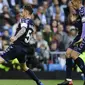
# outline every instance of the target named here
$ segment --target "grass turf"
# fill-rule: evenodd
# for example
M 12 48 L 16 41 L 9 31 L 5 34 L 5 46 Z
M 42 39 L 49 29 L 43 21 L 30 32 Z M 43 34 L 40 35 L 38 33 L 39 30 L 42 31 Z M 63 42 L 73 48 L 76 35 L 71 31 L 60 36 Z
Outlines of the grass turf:
M 0 80 L 0 85 L 36 85 L 36 83 L 34 81 L 30 80 Z M 64 80 L 43 80 L 41 81 L 45 84 L 43 85 L 56 85 Z M 83 85 L 83 81 L 79 80 L 75 80 L 74 83 L 74 85 Z

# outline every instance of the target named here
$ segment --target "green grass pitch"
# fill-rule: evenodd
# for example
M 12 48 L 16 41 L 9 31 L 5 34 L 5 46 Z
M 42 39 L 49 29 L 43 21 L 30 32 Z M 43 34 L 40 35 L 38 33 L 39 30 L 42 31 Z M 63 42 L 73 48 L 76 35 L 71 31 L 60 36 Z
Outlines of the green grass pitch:
M 36 85 L 36 83 L 34 81 L 30 80 L 0 80 L 0 85 Z M 62 80 L 43 80 L 41 81 L 45 84 L 43 85 L 57 85 L 58 83 L 64 81 Z M 83 81 L 79 80 L 75 80 L 74 83 L 74 85 L 83 85 Z

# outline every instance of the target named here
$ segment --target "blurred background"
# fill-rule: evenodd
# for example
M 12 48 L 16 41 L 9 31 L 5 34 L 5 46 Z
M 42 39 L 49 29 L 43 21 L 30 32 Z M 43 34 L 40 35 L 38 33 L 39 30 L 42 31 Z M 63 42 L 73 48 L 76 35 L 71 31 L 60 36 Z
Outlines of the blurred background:
M 65 57 L 65 52 L 68 47 L 73 40 L 77 34 L 77 28 L 72 24 L 71 19 L 74 20 L 75 20 L 75 17 L 72 17 L 72 14 L 73 10 L 70 3 L 68 2 L 71 0 L 0 0 L 0 53 L 2 53 L 10 44 L 10 37 L 14 35 L 15 34 L 18 23 L 19 20 L 21 15 L 23 6 L 25 3 L 29 3 L 32 5 L 34 13 L 33 11 L 32 19 L 34 20 L 35 27 L 34 25 L 34 30 L 35 28 L 34 37 L 36 38 L 30 41 L 32 43 L 32 47 L 27 49 L 31 49 L 31 50 L 28 54 L 27 60 L 27 64 L 33 71 L 37 71 L 41 72 L 42 71 L 47 72 L 64 71 L 66 70 L 66 67 L 65 62 L 66 64 Z M 13 70 L 14 68 L 20 70 L 20 68 L 19 63 L 17 59 L 14 59 L 14 60 L 10 62 L 7 64 L 0 64 L 0 68 L 5 71 Z M 76 66 L 74 62 L 73 63 L 73 71 L 78 72 L 80 72 L 79 68 Z M 82 57 L 85 62 L 85 58 L 82 56 L 85 56 L 85 53 L 84 53 L 79 57 Z M 84 0 L 82 0 L 83 5 L 84 4 Z

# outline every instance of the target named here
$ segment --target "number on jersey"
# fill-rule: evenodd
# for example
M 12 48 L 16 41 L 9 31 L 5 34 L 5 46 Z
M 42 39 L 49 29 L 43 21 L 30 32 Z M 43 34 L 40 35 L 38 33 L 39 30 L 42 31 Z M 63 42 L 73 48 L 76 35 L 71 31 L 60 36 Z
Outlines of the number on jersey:
M 25 40 L 25 43 L 28 43 L 30 40 L 32 32 L 32 30 L 28 30 Z

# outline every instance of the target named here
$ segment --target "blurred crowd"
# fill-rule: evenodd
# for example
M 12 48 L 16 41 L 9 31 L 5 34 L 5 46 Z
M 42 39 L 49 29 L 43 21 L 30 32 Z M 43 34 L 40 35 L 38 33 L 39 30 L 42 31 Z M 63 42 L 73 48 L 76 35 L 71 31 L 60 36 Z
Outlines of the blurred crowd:
M 42 61 L 44 57 L 44 63 L 58 63 L 58 59 L 59 55 L 53 55 L 55 60 L 51 61 L 50 52 L 59 52 L 66 51 L 67 47 L 68 47 L 75 37 L 77 33 L 76 27 L 70 23 L 70 19 L 69 18 L 70 16 L 73 21 L 75 18 L 76 17 L 71 17 L 73 11 L 70 3 L 68 2 L 71 0 L 0 0 L 0 50 L 2 51 L 6 49 L 10 43 L 10 37 L 14 35 L 15 34 L 18 23 L 19 20 L 21 15 L 23 6 L 25 3 L 29 3 L 32 4 L 33 10 L 34 12 L 32 16 L 33 19 L 35 24 L 35 28 L 34 26 L 35 31 L 34 38 L 35 36 L 36 40 L 32 42 L 37 42 L 37 44 L 35 50 L 36 53 L 35 54 L 37 57 L 38 58 Z M 57 58 L 54 56 L 58 56 Z

